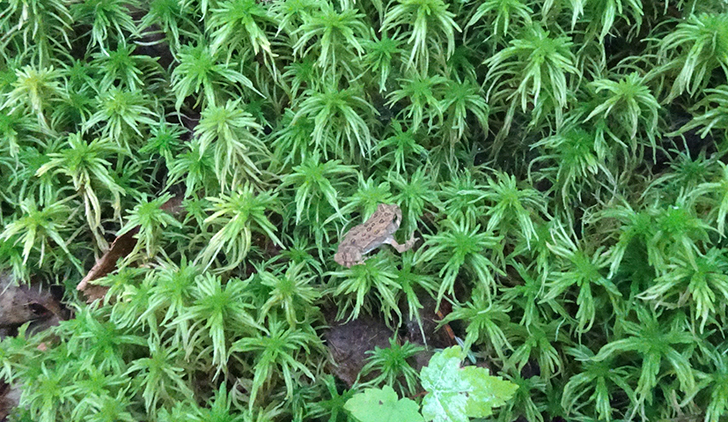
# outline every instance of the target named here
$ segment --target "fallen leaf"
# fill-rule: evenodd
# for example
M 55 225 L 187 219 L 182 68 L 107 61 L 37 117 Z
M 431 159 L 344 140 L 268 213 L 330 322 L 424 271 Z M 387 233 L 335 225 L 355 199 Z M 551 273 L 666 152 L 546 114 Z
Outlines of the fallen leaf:
M 9 273 L 0 273 L 0 328 L 15 328 L 29 321 L 44 321 L 54 319 L 56 322 L 61 319 L 66 319 L 63 314 L 63 308 L 59 301 L 47 288 L 43 288 L 39 283 L 23 284 L 16 284 L 12 277 Z
M 95 264 L 92 268 L 77 286 L 77 290 L 83 293 L 86 298 L 87 303 L 91 303 L 99 299 L 103 299 L 108 291 L 109 287 L 89 284 L 95 280 L 103 277 L 116 269 L 116 265 L 119 259 L 126 256 L 131 253 L 136 245 L 137 240 L 134 236 L 139 232 L 139 225 L 126 233 L 116 238 L 106 252 Z M 160 208 L 175 216 L 182 214 L 185 210 L 182 204 L 183 199 L 180 194 L 171 198 L 163 204 Z
M 108 287 L 89 284 L 89 283 L 106 275 L 115 269 L 118 259 L 126 256 L 133 250 L 138 240 L 134 237 L 139 231 L 139 226 L 116 238 L 110 247 L 92 268 L 77 286 L 77 290 L 83 293 L 86 297 L 87 303 L 91 303 L 98 299 L 102 299 L 108 290 Z

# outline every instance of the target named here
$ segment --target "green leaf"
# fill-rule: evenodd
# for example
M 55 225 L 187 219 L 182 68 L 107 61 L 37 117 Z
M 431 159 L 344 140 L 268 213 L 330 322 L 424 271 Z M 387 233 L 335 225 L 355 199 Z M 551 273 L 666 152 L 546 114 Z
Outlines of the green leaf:
M 461 368 L 460 374 L 470 385 L 472 389 L 468 394 L 468 399 L 466 403 L 466 414 L 470 417 L 487 417 L 491 415 L 493 408 L 504 405 L 514 394 L 518 387 L 517 385 L 509 381 L 503 380 L 498 377 L 488 375 L 488 369 L 472 366 Z
M 492 408 L 502 405 L 513 396 L 518 386 L 513 383 L 488 375 L 488 369 L 470 366 L 460 369 L 461 357 L 461 349 L 458 345 L 445 349 L 432 357 L 428 366 L 422 369 L 421 374 L 422 385 L 428 392 L 423 401 L 422 413 L 426 421 L 447 422 L 468 422 L 468 417 L 488 417 L 492 412 Z
M 386 385 L 381 389 L 371 388 L 366 390 L 362 393 L 357 394 L 347 401 L 344 408 L 351 413 L 356 420 L 362 422 L 424 422 L 424 420 L 418 411 L 419 406 L 414 401 L 407 398 L 398 399 L 397 395 L 391 386 Z

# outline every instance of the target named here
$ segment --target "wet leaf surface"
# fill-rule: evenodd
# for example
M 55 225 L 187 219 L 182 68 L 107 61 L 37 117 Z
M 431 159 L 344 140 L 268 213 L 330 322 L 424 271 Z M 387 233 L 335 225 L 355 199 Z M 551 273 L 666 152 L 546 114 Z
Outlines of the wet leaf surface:
M 0 273 L 0 328 L 12 329 L 30 321 L 36 321 L 35 330 L 47 328 L 47 324 L 54 325 L 60 319 L 65 319 L 65 312 L 57 297 L 49 289 L 42 286 L 37 282 L 30 285 L 17 285 L 8 273 Z
M 389 341 L 393 333 L 385 324 L 369 316 L 363 316 L 346 323 L 342 322 L 334 323 L 326 335 L 327 345 L 334 364 L 332 372 L 342 380 L 350 387 L 354 384 L 360 371 L 365 364 L 368 356 L 367 351 L 374 350 L 375 346 L 385 348 L 389 346 Z

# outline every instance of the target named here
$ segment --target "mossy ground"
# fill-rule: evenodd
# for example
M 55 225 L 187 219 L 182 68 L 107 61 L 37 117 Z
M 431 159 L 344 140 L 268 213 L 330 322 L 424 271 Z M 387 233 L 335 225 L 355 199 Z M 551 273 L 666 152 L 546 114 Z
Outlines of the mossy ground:
M 117 421 L 345 420 L 344 402 L 354 393 L 332 377 L 325 335 L 329 311 L 344 319 L 374 315 L 396 333 L 415 320 L 428 296 L 440 304 L 442 318 L 474 360 L 519 385 L 515 398 L 496 411 L 497 420 L 720 420 L 728 407 L 728 366 L 724 331 L 728 293 L 728 259 L 726 255 L 728 87 L 728 7 L 724 1 L 605 1 L 256 0 L 0 0 L 0 269 L 21 283 L 65 286 L 64 304 L 74 315 L 54 328 L 31 335 L 23 325 L 0 343 L 0 377 L 23 390 L 13 421 Z M 386 247 L 374 251 L 364 265 L 344 269 L 332 260 L 341 235 L 373 213 L 379 203 L 398 203 L 404 214 L 397 241 L 416 235 L 423 241 L 401 255 Z M 417 399 L 418 377 L 404 356 L 378 351 L 369 366 L 401 395 Z M 90 305 L 76 287 L 119 235 L 135 239 L 108 273 L 92 282 L 109 288 L 104 298 Z

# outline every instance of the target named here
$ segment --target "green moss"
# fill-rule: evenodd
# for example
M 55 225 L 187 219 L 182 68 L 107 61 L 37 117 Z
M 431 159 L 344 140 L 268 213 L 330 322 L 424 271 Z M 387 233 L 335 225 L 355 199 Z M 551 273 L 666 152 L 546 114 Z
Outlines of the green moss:
M 728 168 L 724 164 L 728 124 L 728 7 L 724 2 L 551 1 L 335 0 L 171 0 L 144 2 L 89 0 L 68 4 L 54 0 L 8 0 L 0 4 L 0 267 L 19 280 L 67 285 L 65 302 L 75 316 L 47 332 L 5 338 L 0 344 L 3 378 L 23 388 L 15 420 L 221 420 L 345 420 L 344 403 L 363 388 L 388 385 L 422 405 L 421 378 L 406 359 L 420 349 L 405 342 L 374 351 L 367 369 L 375 375 L 347 391 L 329 375 L 325 336 L 328 314 L 348 318 L 371 313 L 399 331 L 410 320 L 423 325 L 423 303 L 433 298 L 472 359 L 519 386 L 515 396 L 493 412 L 500 421 L 685 419 L 717 421 L 728 414 L 724 334 L 728 296 L 728 256 L 725 239 L 728 208 Z M 378 203 L 398 203 L 404 217 L 396 239 L 423 238 L 415 250 L 399 255 L 385 249 L 373 251 L 365 265 L 345 269 L 332 260 L 341 235 L 374 211 Z M 93 283 L 111 287 L 106 299 L 89 306 L 75 288 L 118 234 L 137 238 L 112 272 Z

